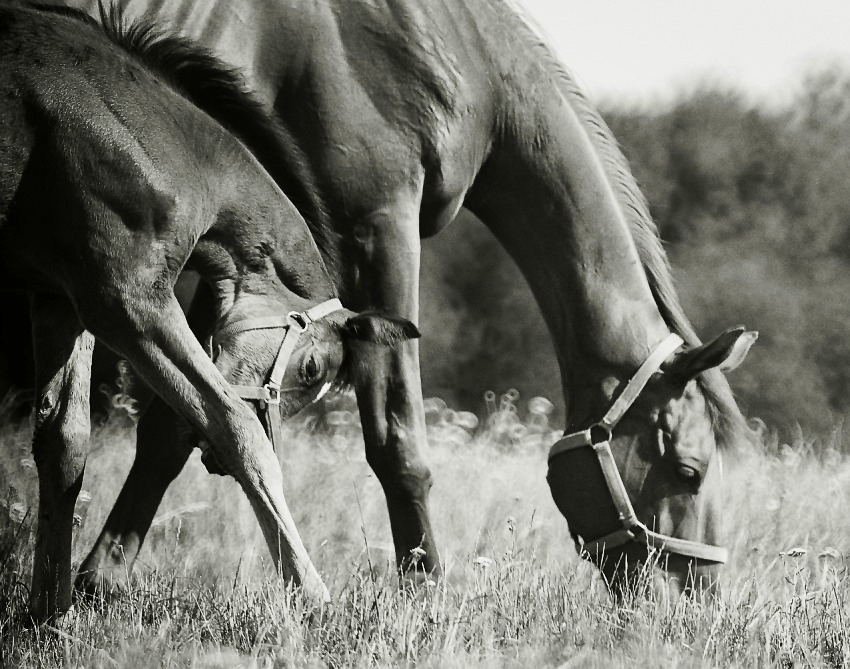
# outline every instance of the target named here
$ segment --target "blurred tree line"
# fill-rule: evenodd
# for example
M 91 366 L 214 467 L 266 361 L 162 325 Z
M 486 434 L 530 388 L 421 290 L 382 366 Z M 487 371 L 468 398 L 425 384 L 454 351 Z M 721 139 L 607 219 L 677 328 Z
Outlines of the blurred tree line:
M 808 75 L 793 101 L 781 109 L 756 108 L 735 92 L 710 88 L 698 90 L 661 109 L 607 109 L 602 112 L 631 164 L 667 246 L 684 307 L 703 339 L 739 323 L 760 331 L 761 336 L 744 365 L 729 376 L 744 411 L 785 432 L 802 427 L 804 435 L 824 435 L 840 427 L 850 408 L 850 72 L 830 68 Z M 461 408 L 481 411 L 483 391 L 517 388 L 525 399 L 541 394 L 555 401 L 563 422 L 559 376 L 549 335 L 529 291 L 515 266 L 479 222 L 465 215 L 445 232 L 424 242 L 422 317 L 423 380 L 426 396 L 436 395 Z

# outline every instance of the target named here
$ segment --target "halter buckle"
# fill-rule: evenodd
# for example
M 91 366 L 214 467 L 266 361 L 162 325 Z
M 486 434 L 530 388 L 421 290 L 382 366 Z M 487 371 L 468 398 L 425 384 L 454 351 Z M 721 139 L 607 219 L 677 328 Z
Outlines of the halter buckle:
M 281 400 L 281 390 L 279 385 L 271 383 L 268 383 L 263 386 L 266 394 L 264 401 L 269 405 L 279 405 Z
M 287 320 L 289 321 L 290 327 L 295 327 L 298 333 L 302 333 L 306 331 L 312 321 L 306 313 L 293 311 L 287 314 Z
M 612 441 L 613 437 L 613 432 L 612 427 L 603 422 L 598 422 L 590 427 L 587 431 L 588 445 L 593 446 Z

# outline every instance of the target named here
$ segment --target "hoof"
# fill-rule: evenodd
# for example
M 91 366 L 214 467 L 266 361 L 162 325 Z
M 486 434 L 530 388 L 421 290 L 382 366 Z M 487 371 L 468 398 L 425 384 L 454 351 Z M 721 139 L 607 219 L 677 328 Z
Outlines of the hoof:
M 127 589 L 122 579 L 117 579 L 98 570 L 81 571 L 75 579 L 73 595 L 74 601 L 101 602 L 107 603 L 120 597 Z
M 54 627 L 64 627 L 73 622 L 77 616 L 77 612 L 73 604 L 65 608 L 61 608 L 51 611 L 42 610 L 31 605 L 28 611 L 19 615 L 16 621 L 19 627 L 23 629 L 33 629 L 45 625 L 50 625 Z

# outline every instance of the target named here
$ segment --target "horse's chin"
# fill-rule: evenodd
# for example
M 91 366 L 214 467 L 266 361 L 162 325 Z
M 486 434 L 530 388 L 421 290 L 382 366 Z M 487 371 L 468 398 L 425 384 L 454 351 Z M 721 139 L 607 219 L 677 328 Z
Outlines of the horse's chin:
M 603 561 L 597 563 L 611 594 L 616 597 L 626 599 L 636 596 L 649 596 L 662 601 L 681 596 L 712 599 L 720 594 L 720 565 L 695 562 L 692 558 L 675 555 L 648 555 L 645 549 L 635 546 L 605 556 Z

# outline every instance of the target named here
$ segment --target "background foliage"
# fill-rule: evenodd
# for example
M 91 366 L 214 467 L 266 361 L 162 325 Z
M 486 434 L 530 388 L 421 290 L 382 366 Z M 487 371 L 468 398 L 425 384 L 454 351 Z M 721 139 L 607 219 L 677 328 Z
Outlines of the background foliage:
M 697 89 L 664 109 L 609 108 L 602 112 L 630 162 L 667 246 L 685 309 L 704 339 L 738 323 L 761 331 L 760 339 L 744 366 L 729 378 L 745 410 L 783 432 L 827 435 L 840 429 L 850 404 L 850 200 L 850 73 L 828 68 L 808 75 L 794 101 L 779 109 L 756 108 L 734 92 L 712 88 Z M 453 406 L 480 411 L 482 392 L 517 387 L 525 398 L 540 394 L 555 400 L 562 421 L 559 377 L 549 336 L 530 293 L 513 264 L 479 222 L 466 215 L 442 234 L 424 243 L 423 280 L 423 367 L 425 394 L 442 396 Z

